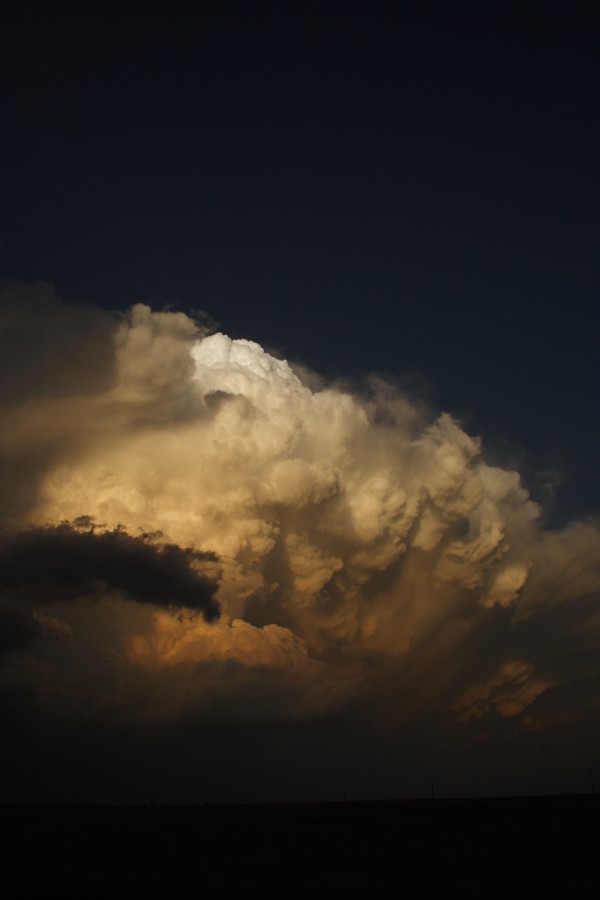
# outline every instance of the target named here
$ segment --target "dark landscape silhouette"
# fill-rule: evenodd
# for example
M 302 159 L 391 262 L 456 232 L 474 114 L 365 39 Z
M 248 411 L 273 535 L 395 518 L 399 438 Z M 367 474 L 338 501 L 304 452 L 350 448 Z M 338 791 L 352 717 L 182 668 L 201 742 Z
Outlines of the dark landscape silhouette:
M 597 794 L 580 795 L 471 799 L 433 799 L 324 803 L 205 806 L 1 806 L 3 869 L 8 898 L 40 896 L 51 886 L 58 896 L 107 897 L 117 890 L 122 897 L 241 897 L 246 895 L 308 897 L 557 897 L 598 898 L 600 888 L 597 831 L 600 803 Z

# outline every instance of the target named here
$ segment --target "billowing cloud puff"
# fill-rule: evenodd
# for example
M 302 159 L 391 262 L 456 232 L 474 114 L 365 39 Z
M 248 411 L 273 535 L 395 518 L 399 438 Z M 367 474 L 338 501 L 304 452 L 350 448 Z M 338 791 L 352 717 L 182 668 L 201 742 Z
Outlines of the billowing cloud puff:
M 5 548 L 21 549 L 18 578 L 4 580 L 5 616 L 13 635 L 4 652 L 3 677 L 12 683 L 22 677 L 41 702 L 144 718 L 204 716 L 262 719 L 308 719 L 352 710 L 402 720 L 426 709 L 468 725 L 497 718 L 527 729 L 549 717 L 552 696 L 587 715 L 598 706 L 596 651 L 600 634 L 600 535 L 594 524 L 575 524 L 560 532 L 543 533 L 538 510 L 515 472 L 487 464 L 481 444 L 446 413 L 432 419 L 391 384 L 375 378 L 355 391 L 321 383 L 249 341 L 206 333 L 183 313 L 155 312 L 140 304 L 121 317 L 63 305 L 45 285 L 5 289 L 5 329 L 34 341 L 27 374 L 17 370 L 15 394 L 5 388 L 2 439 Z M 44 344 L 61 332 L 61 355 Z M 57 543 L 48 556 L 38 539 L 42 536 Z M 29 300 L 22 314 L 15 297 L 20 290 Z M 74 687 L 73 665 L 86 672 Z

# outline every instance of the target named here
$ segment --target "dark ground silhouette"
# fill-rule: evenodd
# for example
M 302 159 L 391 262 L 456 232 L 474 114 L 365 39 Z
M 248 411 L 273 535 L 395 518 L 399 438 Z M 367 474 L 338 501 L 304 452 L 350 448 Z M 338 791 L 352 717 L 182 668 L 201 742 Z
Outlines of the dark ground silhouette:
M 59 897 L 201 897 L 412 897 L 477 898 L 551 897 L 600 898 L 599 795 L 567 796 L 468 800 L 424 800 L 317 804 L 177 807 L 161 806 L 0 806 L 3 895 L 7 900 L 57 893 Z

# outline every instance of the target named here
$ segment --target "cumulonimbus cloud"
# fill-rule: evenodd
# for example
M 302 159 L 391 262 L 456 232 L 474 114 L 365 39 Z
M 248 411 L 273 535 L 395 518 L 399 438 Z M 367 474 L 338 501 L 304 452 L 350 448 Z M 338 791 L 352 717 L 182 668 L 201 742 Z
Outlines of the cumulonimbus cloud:
M 308 718 L 357 708 L 404 719 L 425 708 L 478 729 L 494 717 L 524 728 L 541 727 L 557 713 L 552 698 L 585 716 L 598 708 L 597 668 L 600 535 L 595 524 L 575 523 L 560 532 L 543 532 L 538 509 L 514 472 L 487 463 L 480 443 L 446 413 L 432 418 L 389 382 L 375 377 L 355 391 L 321 383 L 251 342 L 203 332 L 189 316 L 137 306 L 120 316 L 65 306 L 47 287 L 29 286 L 27 313 L 20 317 L 15 297 L 23 286 L 6 287 L 9 331 L 36 335 L 27 376 L 17 371 L 18 391 L 4 391 L 2 453 L 5 546 L 13 553 L 29 544 L 30 574 L 6 586 L 7 603 L 27 602 L 34 614 L 63 624 L 68 640 L 50 640 L 37 620 L 5 658 L 4 670 L 17 655 L 52 659 L 49 696 L 71 702 L 60 654 L 73 661 L 85 635 L 88 691 L 112 699 L 103 708 L 136 710 L 146 717 L 204 715 L 232 717 Z M 55 594 L 38 595 L 47 573 L 41 547 L 33 546 L 41 535 L 73 550 L 63 556 Z M 44 345 L 63 329 L 64 370 L 48 384 L 46 370 L 62 364 Z M 107 651 L 119 670 L 118 692 L 100 677 Z M 87 536 L 63 523 L 80 521 L 93 516 L 97 529 Z M 123 579 L 114 575 L 127 550 L 137 562 Z M 216 604 L 222 609 L 219 621 L 208 623 Z M 94 346 L 86 363 L 80 348 Z

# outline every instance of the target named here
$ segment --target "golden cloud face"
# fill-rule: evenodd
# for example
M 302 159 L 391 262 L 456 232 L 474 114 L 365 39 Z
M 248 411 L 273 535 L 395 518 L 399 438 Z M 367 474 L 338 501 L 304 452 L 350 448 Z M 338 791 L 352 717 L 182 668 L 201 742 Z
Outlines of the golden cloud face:
M 575 525 L 558 534 L 544 534 L 537 524 L 539 509 L 521 485 L 518 473 L 487 465 L 480 446 L 447 413 L 432 421 L 394 387 L 373 379 L 361 395 L 332 386 L 312 388 L 283 360 L 275 359 L 254 343 L 202 332 L 183 313 L 155 313 L 141 304 L 117 321 L 102 313 L 71 311 L 45 287 L 38 298 L 31 287 L 26 318 L 9 302 L 11 331 L 34 329 L 35 349 L 26 378 L 17 372 L 15 394 L 4 398 L 1 451 L 7 476 L 3 484 L 5 546 L 31 542 L 30 554 L 39 553 L 32 536 L 68 536 L 78 575 L 50 566 L 39 576 L 45 589 L 36 595 L 27 561 L 1 591 L 15 638 L 4 647 L 2 677 L 7 685 L 23 680 L 42 704 L 96 710 L 99 715 L 164 719 L 195 716 L 295 720 L 339 714 L 349 705 L 398 721 L 427 708 L 466 723 L 495 716 L 530 725 L 537 705 L 559 684 L 577 690 L 580 652 L 591 659 L 600 633 L 598 606 L 600 537 L 595 525 Z M 61 373 L 48 385 L 48 364 L 37 316 L 43 316 L 47 343 L 69 322 Z M 118 554 L 137 551 L 136 559 L 150 580 L 141 577 L 134 596 L 126 577 L 113 578 Z M 156 585 L 169 554 L 183 567 L 157 596 Z M 588 692 L 581 716 L 598 704 L 598 693 Z M 195 583 L 209 591 L 194 612 Z M 80 343 L 93 346 L 87 371 Z M 557 645 L 563 654 L 560 672 L 554 671 Z M 73 666 L 86 673 L 74 687 Z M 74 367 L 69 341 L 79 353 Z M 98 563 L 99 546 L 108 558 Z M 574 565 L 576 578 L 563 575 Z

